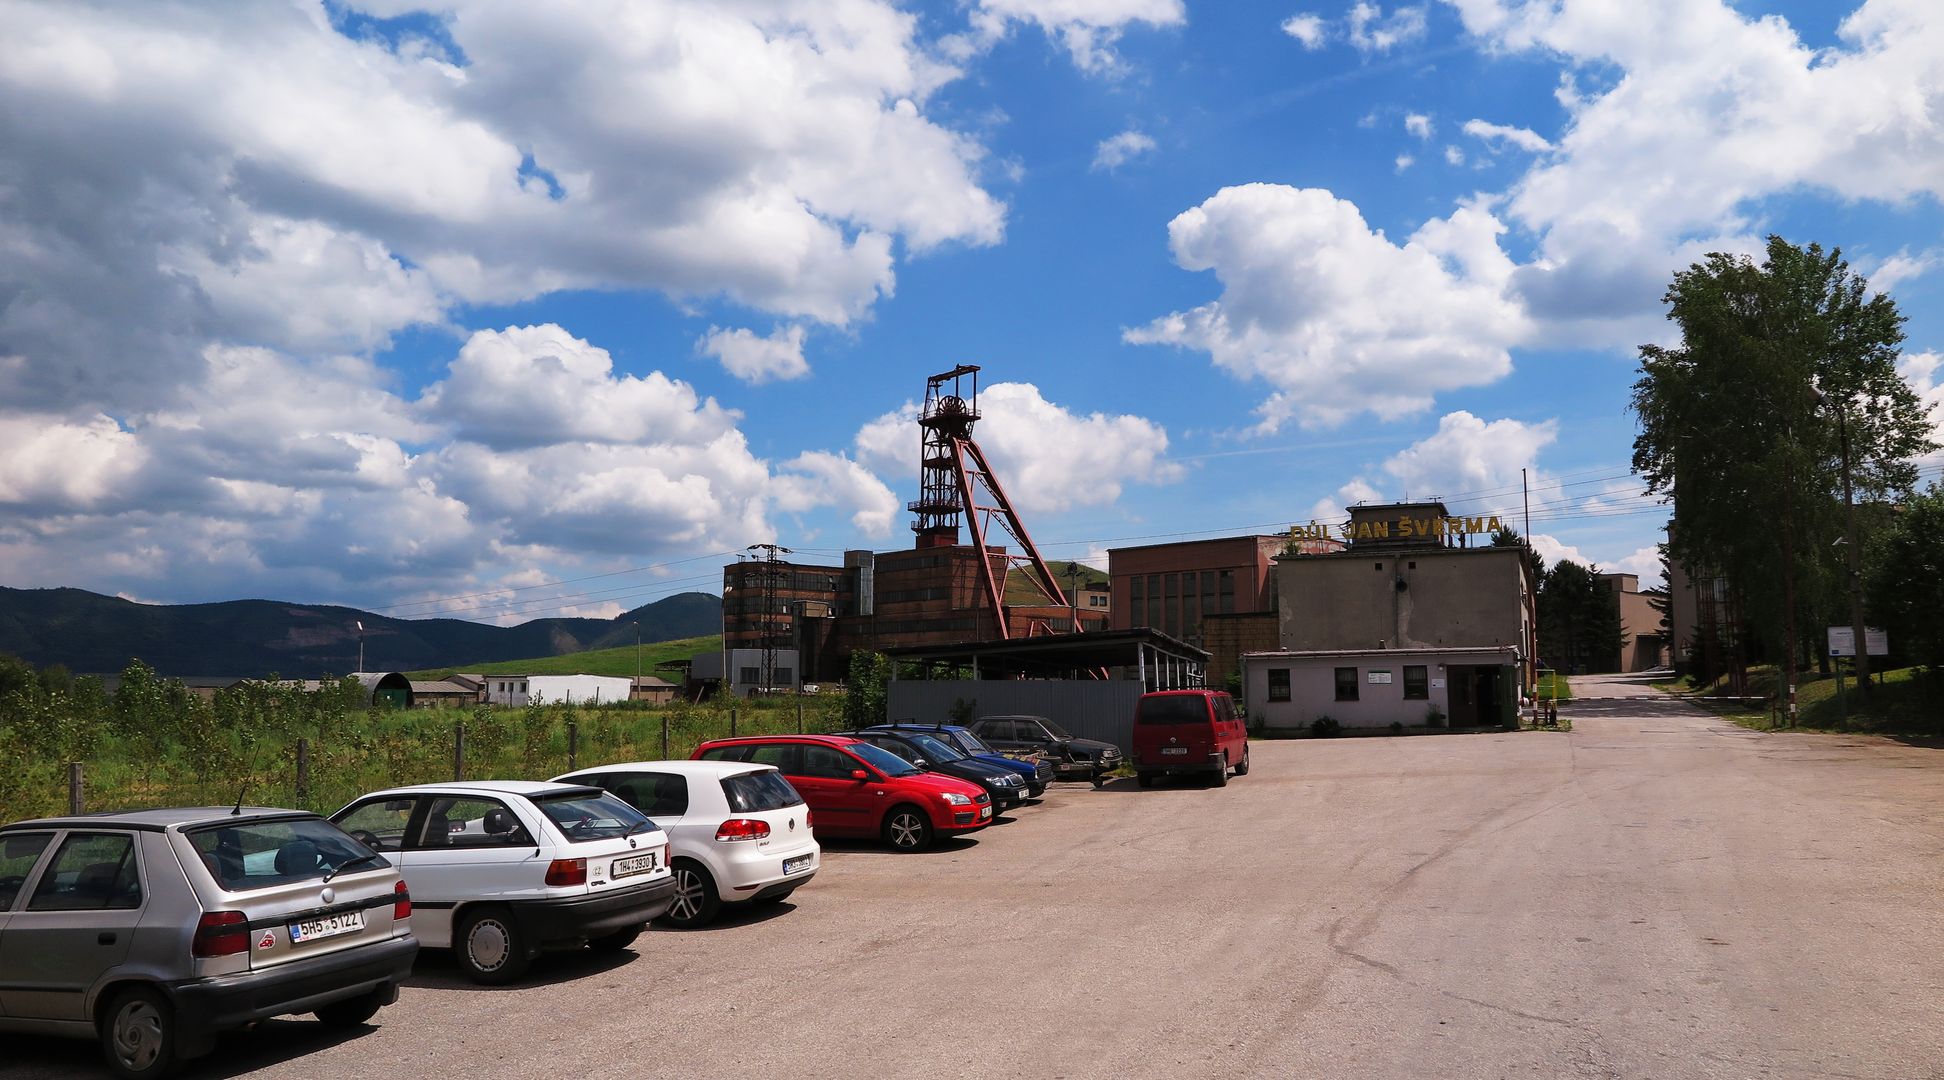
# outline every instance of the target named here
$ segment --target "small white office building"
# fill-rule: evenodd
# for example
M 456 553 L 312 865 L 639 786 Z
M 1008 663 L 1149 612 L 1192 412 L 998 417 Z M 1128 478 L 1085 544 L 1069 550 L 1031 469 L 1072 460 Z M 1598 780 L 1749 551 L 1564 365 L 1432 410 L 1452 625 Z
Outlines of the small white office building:
M 1271 651 L 1245 654 L 1242 659 L 1244 695 L 1252 723 L 1271 731 L 1309 731 L 1316 720 L 1328 716 L 1344 729 L 1384 729 L 1395 723 L 1407 728 L 1432 727 L 1469 728 L 1508 726 L 1516 722 L 1520 657 L 1513 646 L 1474 648 L 1439 647 L 1366 650 Z

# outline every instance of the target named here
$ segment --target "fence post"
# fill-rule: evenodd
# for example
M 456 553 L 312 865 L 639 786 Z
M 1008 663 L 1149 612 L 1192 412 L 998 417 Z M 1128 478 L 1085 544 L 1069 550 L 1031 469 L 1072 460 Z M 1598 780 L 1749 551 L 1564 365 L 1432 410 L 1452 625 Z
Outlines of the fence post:
M 70 815 L 81 815 L 84 811 L 84 782 L 83 765 L 79 762 L 70 762 L 68 769 L 68 802 Z
M 801 696 L 799 696 L 796 701 L 797 734 L 804 734 L 804 708 Z
M 733 704 L 730 709 L 730 735 L 732 738 L 737 736 L 737 709 Z
M 568 745 L 569 771 L 577 770 L 578 730 L 577 721 L 571 719 L 568 723 Z
M 295 785 L 295 799 L 298 809 L 308 809 L 309 791 L 309 743 L 307 737 L 298 737 L 296 748 Z
M 460 781 L 464 779 L 465 740 L 465 733 L 463 721 L 454 721 L 455 735 L 453 765 L 453 781 Z
M 669 753 L 670 723 L 668 713 L 664 711 L 661 717 L 661 759 L 667 760 Z

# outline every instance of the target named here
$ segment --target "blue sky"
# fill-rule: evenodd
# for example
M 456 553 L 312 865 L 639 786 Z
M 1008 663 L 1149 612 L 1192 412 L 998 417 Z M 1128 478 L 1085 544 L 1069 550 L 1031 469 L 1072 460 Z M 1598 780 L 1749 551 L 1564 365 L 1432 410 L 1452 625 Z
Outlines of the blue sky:
M 905 546 L 918 469 L 909 410 L 933 370 L 983 365 L 983 442 L 1048 556 L 1093 558 L 1130 538 L 1217 535 L 1330 519 L 1357 500 L 1443 496 L 1470 514 L 1514 508 L 1526 468 L 1541 551 L 1650 575 L 1662 514 L 1628 475 L 1635 345 L 1670 339 L 1658 300 L 1672 271 L 1713 250 L 1756 252 L 1765 233 L 1838 246 L 1909 315 L 1906 376 L 1940 401 L 1944 16 L 1924 0 L 1840 4 L 1641 0 L 1432 0 L 1423 4 L 1060 0 L 570 3 L 540 11 L 386 0 L 322 5 L 0 5 L 0 88 L 17 106 L 0 114 L 0 584 L 79 587 L 163 603 L 259 596 L 507 622 L 550 614 L 611 614 L 670 592 L 714 587 L 723 553 L 771 539 L 812 555 Z

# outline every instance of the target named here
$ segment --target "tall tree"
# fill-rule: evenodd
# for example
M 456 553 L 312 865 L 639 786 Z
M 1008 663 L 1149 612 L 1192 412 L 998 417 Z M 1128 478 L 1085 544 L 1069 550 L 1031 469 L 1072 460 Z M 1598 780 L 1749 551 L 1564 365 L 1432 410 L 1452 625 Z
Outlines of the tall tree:
M 1570 560 L 1561 560 L 1547 570 L 1539 591 L 1538 606 L 1541 639 L 1548 663 L 1566 672 L 1593 672 L 1617 670 L 1624 641 L 1617 593 L 1600 579 L 1597 567 L 1583 566 Z
M 1771 235 L 1761 265 L 1743 256 L 1715 253 L 1676 275 L 1664 299 L 1683 339 L 1679 347 L 1644 346 L 1631 404 L 1641 424 L 1632 462 L 1650 491 L 1675 497 L 1669 556 L 1690 567 L 1704 567 L 1725 577 L 1741 599 L 1743 616 L 1761 640 L 1784 664 L 1790 684 L 1810 623 L 1798 615 L 1831 608 L 1846 577 L 1833 541 L 1842 533 L 1842 475 L 1838 412 L 1848 433 L 1850 469 L 1860 498 L 1879 500 L 1907 493 L 1917 477 L 1911 459 L 1934 447 L 1923 406 L 1895 369 L 1904 320 L 1890 297 L 1872 293 L 1836 251 L 1797 247 Z

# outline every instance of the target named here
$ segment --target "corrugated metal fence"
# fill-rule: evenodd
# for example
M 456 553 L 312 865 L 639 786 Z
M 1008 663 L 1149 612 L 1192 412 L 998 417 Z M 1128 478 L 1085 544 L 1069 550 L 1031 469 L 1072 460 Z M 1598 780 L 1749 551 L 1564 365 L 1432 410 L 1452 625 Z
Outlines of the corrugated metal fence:
M 1043 716 L 1055 721 L 1074 736 L 1110 742 L 1129 753 L 1134 712 L 1142 687 L 1134 681 L 1023 680 L 894 680 L 888 686 L 888 716 L 893 722 L 908 720 L 927 723 L 952 723 L 952 708 L 960 700 L 974 703 L 974 716 L 1025 714 Z

